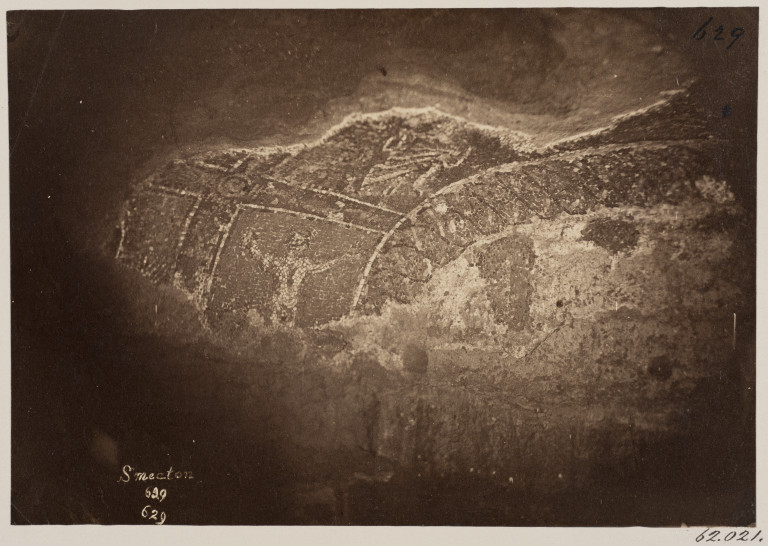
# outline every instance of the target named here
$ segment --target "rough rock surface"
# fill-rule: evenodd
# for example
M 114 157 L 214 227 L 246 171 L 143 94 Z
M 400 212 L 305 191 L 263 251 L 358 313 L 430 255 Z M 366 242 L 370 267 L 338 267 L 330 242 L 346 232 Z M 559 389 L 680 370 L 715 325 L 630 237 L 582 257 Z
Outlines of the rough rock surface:
M 631 341 L 664 352 L 664 344 L 699 347 L 717 360 L 730 343 L 727 326 L 743 307 L 744 273 L 729 270 L 741 211 L 724 181 L 719 181 L 707 159 L 718 145 L 687 115 L 685 92 L 659 101 L 654 107 L 618 118 L 614 126 L 537 150 L 522 134 L 472 124 L 434 110 L 401 110 L 351 117 L 313 144 L 290 148 L 225 150 L 174 160 L 150 176 L 128 203 L 119 228 L 116 257 L 157 283 L 172 284 L 191 297 L 206 324 L 224 339 L 238 328 L 251 328 L 255 336 L 294 326 L 335 330 L 356 341 L 352 352 L 376 348 L 395 355 L 398 342 L 355 333 L 391 313 L 425 315 L 416 328 L 389 337 L 418 338 L 425 351 L 461 344 L 509 351 L 515 360 L 538 350 L 537 367 L 544 357 L 543 343 L 578 321 L 620 323 L 620 315 L 645 334 Z M 662 326 L 690 312 L 704 313 L 708 320 L 695 319 L 697 329 L 710 320 L 716 332 L 695 334 L 696 342 L 678 343 L 693 334 L 694 323 L 679 328 L 675 335 Z M 703 367 L 690 353 L 685 360 L 693 371 Z M 610 347 L 601 339 L 592 350 L 596 356 Z M 683 135 L 696 138 L 669 140 L 671 129 Z M 386 365 L 401 368 L 397 355 Z M 583 332 L 568 338 L 595 337 Z
M 11 12 L 8 51 L 12 259 L 12 519 L 14 523 L 141 523 L 142 486 L 116 483 L 122 465 L 191 469 L 199 479 L 170 491 L 167 524 L 660 525 L 747 525 L 755 521 L 754 309 L 757 10 L 708 8 L 685 10 L 249 10 Z M 690 38 L 708 17 L 745 30 L 738 43 Z
M 598 471 L 596 450 L 616 434 L 613 473 L 639 456 L 632 446 L 675 439 L 700 402 L 700 390 L 732 371 L 736 316 L 749 313 L 749 271 L 738 267 L 745 214 L 709 159 L 721 143 L 702 129 L 684 93 L 663 95 L 654 106 L 618 117 L 610 127 L 537 148 L 523 133 L 476 125 L 431 109 L 400 109 L 350 117 L 313 144 L 291 147 L 222 150 L 176 159 L 150 175 L 126 204 L 118 233 L 116 259 L 158 283 L 176 286 L 194 303 L 204 324 L 221 343 L 293 366 L 332 370 L 334 374 L 357 376 L 361 362 L 386 379 L 374 383 L 359 400 L 322 390 L 316 402 L 329 412 L 301 418 L 292 410 L 295 442 L 314 450 L 328 449 L 328 423 L 337 423 L 330 445 L 353 445 L 424 477 L 472 473 L 534 491 L 585 487 Z M 321 486 L 313 494 L 332 519 L 351 509 Z M 423 383 L 413 401 L 390 384 L 399 375 Z M 466 427 L 484 431 L 467 442 Z M 571 451 L 571 462 L 563 462 L 560 450 Z M 355 487 L 343 486 L 344 495 L 354 495 Z

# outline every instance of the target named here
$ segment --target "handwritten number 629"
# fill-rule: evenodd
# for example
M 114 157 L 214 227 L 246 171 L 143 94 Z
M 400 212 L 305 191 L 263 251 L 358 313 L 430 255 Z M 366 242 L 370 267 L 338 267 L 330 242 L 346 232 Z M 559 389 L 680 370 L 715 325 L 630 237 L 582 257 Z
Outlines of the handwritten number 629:
M 707 34 L 706 27 L 712 22 L 713 18 L 711 17 L 693 34 L 692 39 L 701 40 L 705 38 Z M 745 32 L 744 28 L 736 27 L 731 30 L 730 35 L 733 39 L 725 49 L 730 49 Z M 720 36 L 725 29 L 721 23 L 713 32 L 713 41 L 721 41 L 725 39 Z
M 159 489 L 157 487 L 153 488 L 146 488 L 145 493 L 146 498 L 150 499 L 157 500 L 161 503 L 166 497 L 167 493 L 166 489 Z
M 158 512 L 158 510 L 152 508 L 151 505 L 146 505 L 143 509 L 141 513 L 142 517 L 149 520 L 153 520 L 156 525 L 163 525 L 166 519 L 166 515 L 165 512 Z

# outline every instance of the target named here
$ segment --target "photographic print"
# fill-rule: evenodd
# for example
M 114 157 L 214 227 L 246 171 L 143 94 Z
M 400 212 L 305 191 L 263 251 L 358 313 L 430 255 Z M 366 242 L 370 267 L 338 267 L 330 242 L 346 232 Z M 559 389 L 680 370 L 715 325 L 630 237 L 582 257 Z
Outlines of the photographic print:
M 11 521 L 14 526 L 67 525 L 621 527 L 701 527 L 701 539 L 762 541 L 755 506 L 757 82 L 758 8 L 90 10 L 6 11 L 10 178 L 11 320 Z

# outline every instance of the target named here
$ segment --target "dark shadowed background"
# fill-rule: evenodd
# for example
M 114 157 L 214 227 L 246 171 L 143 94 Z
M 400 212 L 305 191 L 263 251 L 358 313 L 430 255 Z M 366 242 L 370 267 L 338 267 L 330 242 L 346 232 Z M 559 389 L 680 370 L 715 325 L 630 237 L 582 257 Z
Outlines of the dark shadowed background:
M 301 451 L 285 439 L 292 424 L 283 397 L 299 396 L 277 368 L 255 363 L 246 375 L 236 357 L 204 342 L 191 309 L 176 295 L 116 269 L 104 252 L 113 235 L 115 212 L 142 174 L 166 157 L 220 144 L 287 144 L 314 139 L 350 112 L 439 104 L 443 110 L 474 121 L 527 131 L 540 143 L 602 126 L 614 115 L 651 104 L 659 92 L 695 80 L 697 98 L 718 123 L 727 147 L 721 168 L 753 220 L 755 212 L 757 9 L 697 10 L 204 11 L 126 11 L 12 12 L 8 14 L 8 55 L 12 269 L 12 522 L 17 523 L 140 523 L 141 499 L 115 487 L 122 466 L 192 469 L 204 478 L 176 491 L 169 504 L 174 524 L 271 524 L 294 523 L 666 525 L 713 520 L 747 524 L 754 520 L 754 425 L 694 448 L 684 442 L 650 449 L 639 480 L 608 472 L 587 498 L 570 493 L 532 498 L 510 507 L 504 488 L 478 479 L 413 485 L 407 478 L 386 487 L 352 491 L 357 514 L 351 521 L 296 505 L 303 484 L 339 483 L 348 471 L 380 464 L 372 454 L 333 448 L 321 452 Z M 746 32 L 730 51 L 690 37 L 710 15 Z M 354 382 L 356 397 L 368 396 L 389 379 L 371 376 L 362 363 Z M 304 379 L 329 397 L 343 399 L 350 390 L 310 371 Z M 744 322 L 744 359 L 754 359 L 754 318 Z M 250 387 L 261 382 L 263 396 L 254 396 Z

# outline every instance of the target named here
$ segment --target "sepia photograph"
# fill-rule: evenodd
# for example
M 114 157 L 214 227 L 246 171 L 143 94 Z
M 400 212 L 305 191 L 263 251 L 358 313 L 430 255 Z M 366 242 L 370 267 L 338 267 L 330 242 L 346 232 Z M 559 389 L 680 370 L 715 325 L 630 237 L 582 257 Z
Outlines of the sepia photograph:
M 691 528 L 686 541 L 763 541 L 756 514 L 756 332 L 758 7 L 286 9 L 42 9 L 6 11 L 10 258 L 10 527 L 61 525 Z

